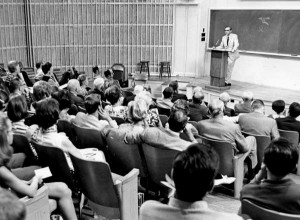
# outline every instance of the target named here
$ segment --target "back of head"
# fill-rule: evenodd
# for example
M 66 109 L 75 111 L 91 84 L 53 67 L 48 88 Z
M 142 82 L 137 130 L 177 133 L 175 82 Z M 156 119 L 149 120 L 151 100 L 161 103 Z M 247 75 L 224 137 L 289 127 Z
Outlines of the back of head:
M 97 77 L 94 81 L 94 83 L 93 83 L 95 88 L 99 90 L 101 90 L 102 86 L 103 88 L 104 83 L 104 79 L 100 77 L 98 79 Z
M 217 117 L 218 116 L 223 113 L 224 105 L 224 104 L 221 100 L 217 99 L 214 99 L 209 105 L 209 110 L 213 118 Z
M 300 104 L 296 102 L 294 102 L 290 105 L 289 110 L 289 115 L 294 118 L 297 118 L 300 114 Z
M 24 96 L 19 95 L 17 96 L 12 97 L 8 103 L 7 108 L 7 114 L 9 118 L 12 122 L 17 122 L 21 120 L 26 118 L 28 114 L 27 111 L 27 104 Z
M 247 91 L 243 92 L 242 98 L 244 102 L 251 102 L 253 99 L 253 93 L 250 91 Z
M 107 78 L 111 78 L 113 75 L 113 70 L 111 69 L 106 69 L 108 70 L 104 71 L 104 76 Z
M 39 101 L 45 98 L 50 97 L 51 93 L 51 87 L 49 83 L 44 81 L 39 81 L 35 83 L 33 87 L 33 96 L 35 100 L 35 101 Z
M 85 108 L 88 114 L 92 114 L 96 112 L 98 110 L 99 106 L 101 103 L 101 96 L 100 98 L 98 94 L 91 94 L 85 97 L 85 103 L 84 101 Z
M 13 60 L 14 61 L 9 61 L 7 67 L 8 67 L 8 71 L 11 73 L 12 73 L 16 72 L 17 68 L 18 64 L 19 65 L 17 61 Z
M 264 110 L 264 102 L 263 101 L 259 99 L 256 99 L 252 102 L 251 107 L 253 111 L 258 110 Z
M 13 194 L 9 191 L 4 189 L 0 189 L 0 199 L 1 197 L 0 204 L 0 219 L 11 220 L 25 220 L 26 214 L 26 209 L 24 203 L 20 201 L 18 197 Z
M 58 101 L 60 110 L 62 110 L 67 109 L 71 107 L 71 102 L 70 98 L 69 93 L 67 90 L 63 89 L 53 93 L 51 96 Z
M 136 95 L 143 91 L 144 89 L 145 88 L 141 85 L 136 85 L 134 88 L 133 94 L 134 93 Z
M 163 95 L 165 99 L 171 99 L 173 95 L 174 91 L 172 87 L 166 87 L 163 92 Z
M 141 99 L 135 101 L 133 101 L 128 104 L 128 116 L 131 121 L 135 123 L 142 121 L 147 117 L 147 113 L 148 107 L 145 101 Z
M 202 92 L 203 91 L 202 87 L 198 86 L 193 89 L 193 94 L 195 94 L 197 92 Z
M 224 92 L 220 94 L 219 99 L 225 103 L 229 102 L 230 100 L 230 95 L 226 92 Z
M 198 91 L 194 93 L 192 98 L 193 102 L 193 103 L 197 104 L 201 104 L 204 98 L 204 96 L 203 92 Z
M 188 121 L 188 118 L 186 112 L 182 110 L 174 110 L 173 112 L 172 110 L 168 120 L 169 128 L 171 130 L 175 132 L 179 132 L 183 130 L 185 127 Z
M 178 81 L 176 80 L 177 81 L 172 81 L 169 85 L 169 87 L 172 87 L 174 91 L 174 93 L 177 93 L 178 91 Z
M 171 112 L 178 110 L 180 110 L 184 111 L 184 112 L 187 116 L 190 112 L 188 101 L 187 101 L 183 99 L 179 99 L 175 101 L 171 109 Z
M 14 78 L 9 82 L 9 86 L 8 87 L 10 92 L 12 93 L 20 89 L 22 83 L 21 82 L 19 78 L 16 77 Z
M 142 91 L 140 92 L 136 95 L 134 100 L 136 101 L 140 100 L 140 99 L 145 101 L 148 107 L 153 103 L 153 100 L 151 96 L 150 92 L 146 91 Z
M 285 109 L 285 102 L 282 100 L 276 100 L 272 102 L 272 109 L 278 114 L 282 113 Z
M 121 91 L 119 87 L 115 85 L 113 85 L 111 86 L 105 90 L 105 99 L 111 103 L 111 105 L 112 105 L 116 104 L 119 100 L 121 96 Z
M 42 65 L 42 70 L 44 74 L 47 74 L 50 70 L 52 66 L 53 65 L 49 62 L 46 62 L 46 63 Z
M 76 79 L 70 79 L 68 82 L 67 87 L 70 92 L 76 92 L 77 90 L 80 86 L 79 81 Z
M 84 74 L 82 74 L 78 76 L 78 80 L 81 87 L 86 80 L 87 80 L 87 76 Z
M 298 161 L 299 155 L 297 147 L 295 147 L 287 140 L 283 138 L 278 138 L 280 139 L 273 140 L 270 144 L 265 150 L 264 155 L 264 162 L 268 170 L 274 175 L 278 177 L 283 177 L 292 172 L 296 167 L 296 165 Z
M 99 72 L 99 67 L 98 66 L 94 66 L 93 68 L 92 66 L 92 71 L 95 75 L 97 72 L 98 70 Z
M 179 153 L 175 158 L 173 163 L 173 167 L 172 176 L 175 184 L 176 190 L 176 195 L 178 199 L 183 201 L 190 202 L 194 202 L 202 200 L 206 193 L 210 191 L 214 184 L 214 179 L 218 169 L 219 165 L 219 160 L 218 156 L 213 149 L 202 144 L 199 143 L 190 145 L 186 150 Z
M 55 124 L 59 118 L 59 104 L 56 100 L 52 98 L 48 98 L 48 99 L 41 100 L 41 101 L 37 103 L 36 111 L 37 121 L 38 126 L 44 129 L 47 129 Z
M 41 67 L 43 63 L 41 62 L 43 61 L 38 61 L 38 63 L 37 61 L 35 65 L 36 69 L 42 68 Z

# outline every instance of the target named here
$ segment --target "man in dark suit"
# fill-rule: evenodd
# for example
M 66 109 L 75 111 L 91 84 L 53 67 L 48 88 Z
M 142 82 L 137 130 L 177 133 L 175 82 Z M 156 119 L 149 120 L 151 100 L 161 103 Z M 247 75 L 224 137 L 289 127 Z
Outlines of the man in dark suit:
M 246 114 L 240 115 L 239 118 L 239 124 L 241 128 L 242 131 L 249 133 L 253 135 L 262 135 L 271 137 L 271 139 L 274 139 L 279 137 L 279 133 L 277 127 L 276 121 L 264 115 L 264 104 L 262 100 L 258 99 L 254 100 L 252 104 L 252 108 L 253 112 Z
M 172 81 L 169 85 L 169 87 L 173 88 L 174 91 L 173 96 L 171 101 L 174 103 L 176 100 L 181 99 L 188 100 L 186 95 L 184 94 L 182 94 L 178 93 L 178 81 L 176 80 L 177 81 Z
M 77 95 L 77 91 L 79 91 L 80 87 L 79 81 L 75 79 L 70 79 L 68 83 L 67 88 L 69 92 L 71 103 L 71 104 L 75 104 L 75 105 L 80 107 L 84 109 L 85 108 L 84 106 L 84 102 L 83 98 Z
M 289 110 L 289 114 L 287 117 L 283 118 L 277 118 L 275 119 L 277 123 L 278 129 L 293 131 L 297 131 L 299 134 L 300 136 L 300 122 L 295 119 L 300 115 L 300 104 L 296 102 L 294 102 L 290 105 Z
M 228 116 L 229 117 L 235 116 L 235 111 L 232 109 L 228 107 L 227 108 L 227 104 L 230 100 L 231 99 L 229 94 L 226 92 L 224 92 L 220 94 L 219 98 L 224 104 L 224 115 Z
M 190 121 L 195 121 L 197 122 L 202 120 L 203 119 L 208 119 L 208 108 L 204 105 L 202 103 L 204 99 L 204 95 L 203 92 L 195 92 L 193 95 L 192 99 L 192 103 L 189 104 L 190 111 L 189 115 L 190 119 Z
M 252 111 L 251 107 L 251 103 L 253 99 L 253 93 L 249 91 L 245 91 L 247 92 L 244 92 L 242 98 L 243 102 L 235 105 L 234 108 L 236 116 L 237 115 L 241 113 L 249 113 Z

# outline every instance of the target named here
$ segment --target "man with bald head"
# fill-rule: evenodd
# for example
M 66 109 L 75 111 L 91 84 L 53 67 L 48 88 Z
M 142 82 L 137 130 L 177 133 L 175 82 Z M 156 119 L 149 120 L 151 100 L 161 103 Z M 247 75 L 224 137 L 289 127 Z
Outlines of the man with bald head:
M 208 107 L 207 109 L 206 105 L 203 105 L 204 95 L 202 91 L 196 91 L 193 95 L 192 99 L 192 103 L 189 104 L 190 111 L 189 116 L 191 121 L 196 121 L 196 122 L 200 121 L 204 119 L 208 119 Z
M 80 85 L 78 80 L 76 79 L 72 79 L 68 81 L 67 88 L 69 92 L 69 96 L 71 101 L 71 104 L 74 104 L 79 107 L 84 108 L 84 101 L 82 97 L 78 96 L 78 92 L 80 89 Z

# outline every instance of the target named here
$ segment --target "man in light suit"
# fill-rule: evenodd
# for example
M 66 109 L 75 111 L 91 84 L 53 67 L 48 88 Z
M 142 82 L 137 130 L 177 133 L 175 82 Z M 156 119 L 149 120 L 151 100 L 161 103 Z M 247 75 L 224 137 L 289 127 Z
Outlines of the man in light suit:
M 225 77 L 225 86 L 231 86 L 231 77 L 233 69 L 235 62 L 239 57 L 239 53 L 238 50 L 239 44 L 238 37 L 237 35 L 232 33 L 232 29 L 230 26 L 226 26 L 228 27 L 225 27 L 225 34 L 222 38 L 222 40 L 220 46 L 216 48 L 222 49 L 226 49 L 228 52 L 228 60 L 227 73 Z

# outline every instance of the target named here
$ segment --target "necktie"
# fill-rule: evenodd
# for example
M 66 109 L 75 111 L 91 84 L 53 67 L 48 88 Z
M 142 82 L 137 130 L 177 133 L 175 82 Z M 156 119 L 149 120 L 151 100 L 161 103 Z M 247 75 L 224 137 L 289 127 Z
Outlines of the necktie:
M 229 43 L 229 35 L 227 38 L 227 47 Z

